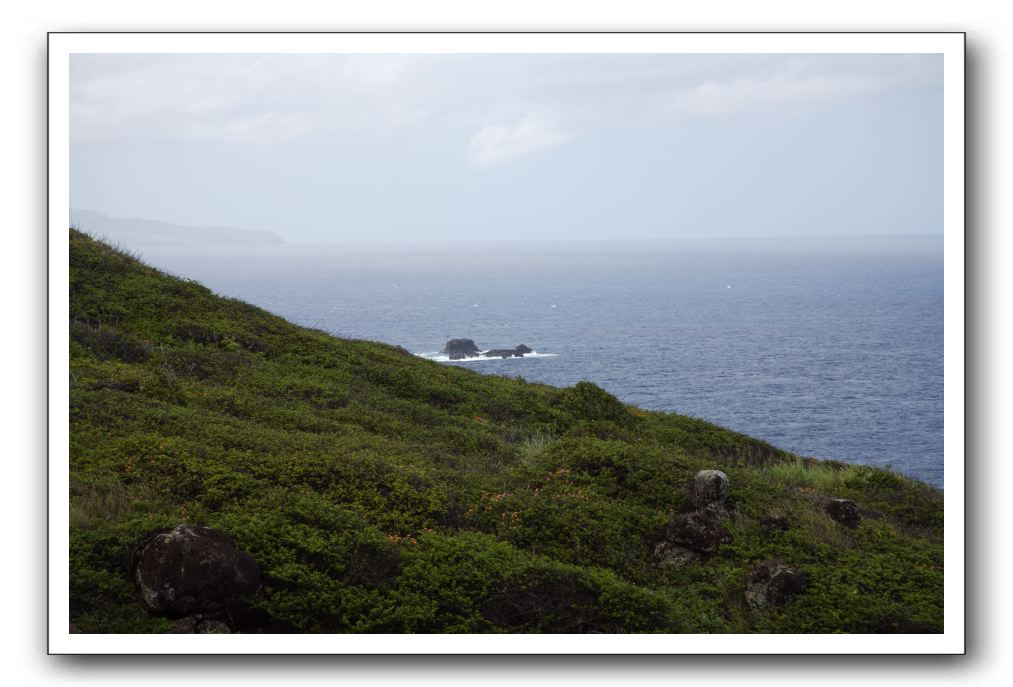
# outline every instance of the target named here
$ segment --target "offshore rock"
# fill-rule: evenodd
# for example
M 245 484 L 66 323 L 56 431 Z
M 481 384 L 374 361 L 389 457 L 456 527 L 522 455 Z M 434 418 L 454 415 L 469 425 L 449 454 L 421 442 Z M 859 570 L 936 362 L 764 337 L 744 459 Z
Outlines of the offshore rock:
M 721 524 L 717 515 L 709 511 L 694 511 L 694 512 L 677 515 L 666 529 L 666 538 L 669 542 L 689 549 L 695 552 L 705 554 L 714 554 L 722 541 L 727 541 L 727 532 Z
M 452 339 L 447 342 L 442 353 L 448 354 L 453 359 L 460 359 L 453 356 L 458 356 L 465 357 L 479 355 L 479 350 L 472 339 L 461 338 L 463 339 Z
M 848 527 L 853 528 L 857 527 L 861 519 L 861 516 L 855 503 L 851 500 L 839 498 L 832 498 L 825 501 L 824 509 L 831 519 L 841 523 Z
M 524 354 L 532 352 L 532 349 L 523 344 L 521 344 L 513 349 L 496 349 L 490 350 L 482 354 L 483 357 L 499 357 L 503 358 L 514 357 L 523 357 Z
M 476 357 L 499 358 L 522 357 L 526 354 L 534 352 L 531 348 L 521 343 L 513 349 L 494 349 L 481 352 L 472 339 L 450 339 L 441 352 L 448 355 L 450 360 L 462 360 Z
M 805 591 L 808 585 L 808 581 L 805 575 L 777 560 L 765 560 L 754 566 L 747 574 L 745 596 L 748 605 L 755 611 L 761 611 L 788 603 L 792 599 Z
M 727 475 L 719 470 L 700 470 L 695 476 L 691 485 L 691 496 L 694 507 L 703 508 L 715 504 L 723 504 L 727 497 L 729 489 L 729 481 Z
M 136 560 L 134 575 L 145 606 L 154 614 L 175 618 L 217 612 L 242 602 L 258 589 L 260 582 L 260 568 L 251 556 L 237 548 L 233 540 L 224 533 L 209 528 L 186 525 L 179 525 L 171 530 L 155 534 L 143 543 L 143 548 Z

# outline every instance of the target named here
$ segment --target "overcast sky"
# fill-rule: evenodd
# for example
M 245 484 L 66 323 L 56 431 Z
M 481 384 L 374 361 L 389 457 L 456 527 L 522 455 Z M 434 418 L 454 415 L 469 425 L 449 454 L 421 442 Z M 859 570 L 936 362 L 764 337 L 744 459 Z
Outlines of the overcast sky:
M 358 241 L 942 234 L 943 173 L 942 57 L 937 55 L 73 55 L 71 61 L 71 206 L 112 215 L 276 231 L 290 241 Z

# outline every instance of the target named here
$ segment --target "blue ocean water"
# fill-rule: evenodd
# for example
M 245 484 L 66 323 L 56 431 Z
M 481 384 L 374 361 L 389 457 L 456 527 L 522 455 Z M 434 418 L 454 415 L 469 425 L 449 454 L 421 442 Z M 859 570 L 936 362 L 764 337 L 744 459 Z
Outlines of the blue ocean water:
M 943 257 L 941 237 L 838 239 L 527 243 L 143 247 L 143 260 L 176 274 L 200 281 L 219 293 L 244 299 L 293 321 L 344 336 L 389 342 L 433 358 L 449 338 L 473 338 L 480 348 L 512 347 L 523 342 L 543 356 L 459 362 L 486 373 L 514 375 L 563 387 L 590 379 L 630 404 L 696 416 L 764 439 L 799 454 L 889 467 L 937 486 L 943 486 Z

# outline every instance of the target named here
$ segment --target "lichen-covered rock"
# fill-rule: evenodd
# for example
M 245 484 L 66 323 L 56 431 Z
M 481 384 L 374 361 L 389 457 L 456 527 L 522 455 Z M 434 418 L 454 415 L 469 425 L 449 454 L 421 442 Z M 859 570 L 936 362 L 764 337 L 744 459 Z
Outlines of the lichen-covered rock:
M 196 629 L 198 622 L 198 618 L 194 616 L 187 616 L 185 617 L 176 619 L 171 622 L 169 633 L 174 634 L 192 634 L 196 633 Z
M 188 616 L 171 621 L 169 633 L 173 634 L 231 634 L 232 631 L 228 624 L 220 620 L 205 618 L 198 616 Z
M 260 582 L 259 566 L 250 555 L 238 549 L 232 539 L 222 532 L 203 527 L 180 525 L 171 530 L 154 535 L 146 541 L 136 560 L 134 575 L 145 606 L 153 613 L 171 618 L 176 618 L 219 611 L 241 602 L 256 591 Z
M 691 485 L 691 498 L 694 506 L 701 508 L 716 504 L 723 504 L 727 497 L 729 488 L 728 476 L 720 470 L 701 470 L 695 476 Z
M 697 561 L 701 558 L 700 554 L 687 548 L 665 541 L 661 541 L 655 548 L 654 553 L 654 557 L 659 567 L 674 569 L 680 568 L 690 563 Z
M 707 511 L 695 511 L 676 516 L 666 529 L 666 538 L 669 542 L 682 546 L 698 553 L 711 554 L 716 552 L 721 542 L 726 540 L 727 532 L 714 513 Z
M 777 560 L 765 560 L 752 567 L 746 577 L 745 599 L 750 607 L 757 612 L 788 603 L 791 599 L 803 593 L 809 584 L 804 574 Z
M 847 526 L 853 528 L 857 526 L 861 519 L 861 517 L 856 504 L 851 500 L 839 498 L 832 498 L 825 502 L 824 509 L 830 518 Z
M 223 621 L 210 619 L 206 619 L 199 622 L 195 629 L 196 633 L 201 634 L 231 634 L 232 632 L 230 627 Z

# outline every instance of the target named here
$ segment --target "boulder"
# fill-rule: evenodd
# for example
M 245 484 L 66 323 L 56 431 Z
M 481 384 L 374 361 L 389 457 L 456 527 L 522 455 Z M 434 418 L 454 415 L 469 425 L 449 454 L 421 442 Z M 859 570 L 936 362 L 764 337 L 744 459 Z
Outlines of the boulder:
M 463 339 L 452 339 L 447 342 L 442 352 L 451 356 L 451 359 L 462 359 L 453 357 L 456 355 L 463 357 L 478 355 L 479 350 L 472 339 L 461 338 Z
M 169 633 L 174 634 L 193 634 L 197 632 L 196 628 L 199 620 L 196 616 L 187 616 L 185 617 L 176 619 L 171 622 Z
M 240 603 L 256 591 L 260 583 L 260 568 L 251 556 L 237 548 L 232 539 L 222 532 L 207 528 L 182 524 L 172 529 L 155 534 L 142 543 L 143 547 L 135 559 L 134 576 L 145 605 L 152 613 L 172 618 L 179 618 L 206 613 L 214 613 Z
M 777 560 L 766 560 L 754 565 L 747 574 L 745 596 L 748 605 L 755 611 L 762 611 L 774 607 L 783 605 L 806 590 L 809 582 L 804 574 Z
M 691 496 L 694 507 L 702 508 L 715 504 L 723 504 L 727 497 L 729 489 L 729 483 L 727 475 L 719 470 L 700 470 L 695 476 L 691 485 Z
M 523 344 L 519 344 L 515 349 L 516 353 L 525 354 L 533 352 L 533 349 L 530 348 Z
M 655 547 L 654 554 L 655 559 L 659 567 L 664 568 L 678 569 L 690 563 L 697 561 L 701 558 L 700 554 L 687 548 L 666 541 L 662 541 Z
M 856 528 L 861 519 L 861 516 L 855 503 L 851 500 L 840 498 L 831 498 L 826 501 L 823 508 L 830 518 L 851 528 Z
M 171 621 L 169 633 L 173 634 L 232 634 L 232 629 L 225 622 L 216 619 L 204 618 L 197 616 L 188 616 Z
M 721 524 L 717 515 L 708 511 L 696 511 L 677 515 L 668 526 L 666 530 L 666 538 L 669 542 L 689 549 L 698 553 L 709 554 L 715 553 L 722 541 L 727 541 L 727 532 Z
M 230 627 L 223 621 L 210 619 L 205 619 L 198 623 L 195 631 L 199 634 L 231 634 L 232 632 Z

